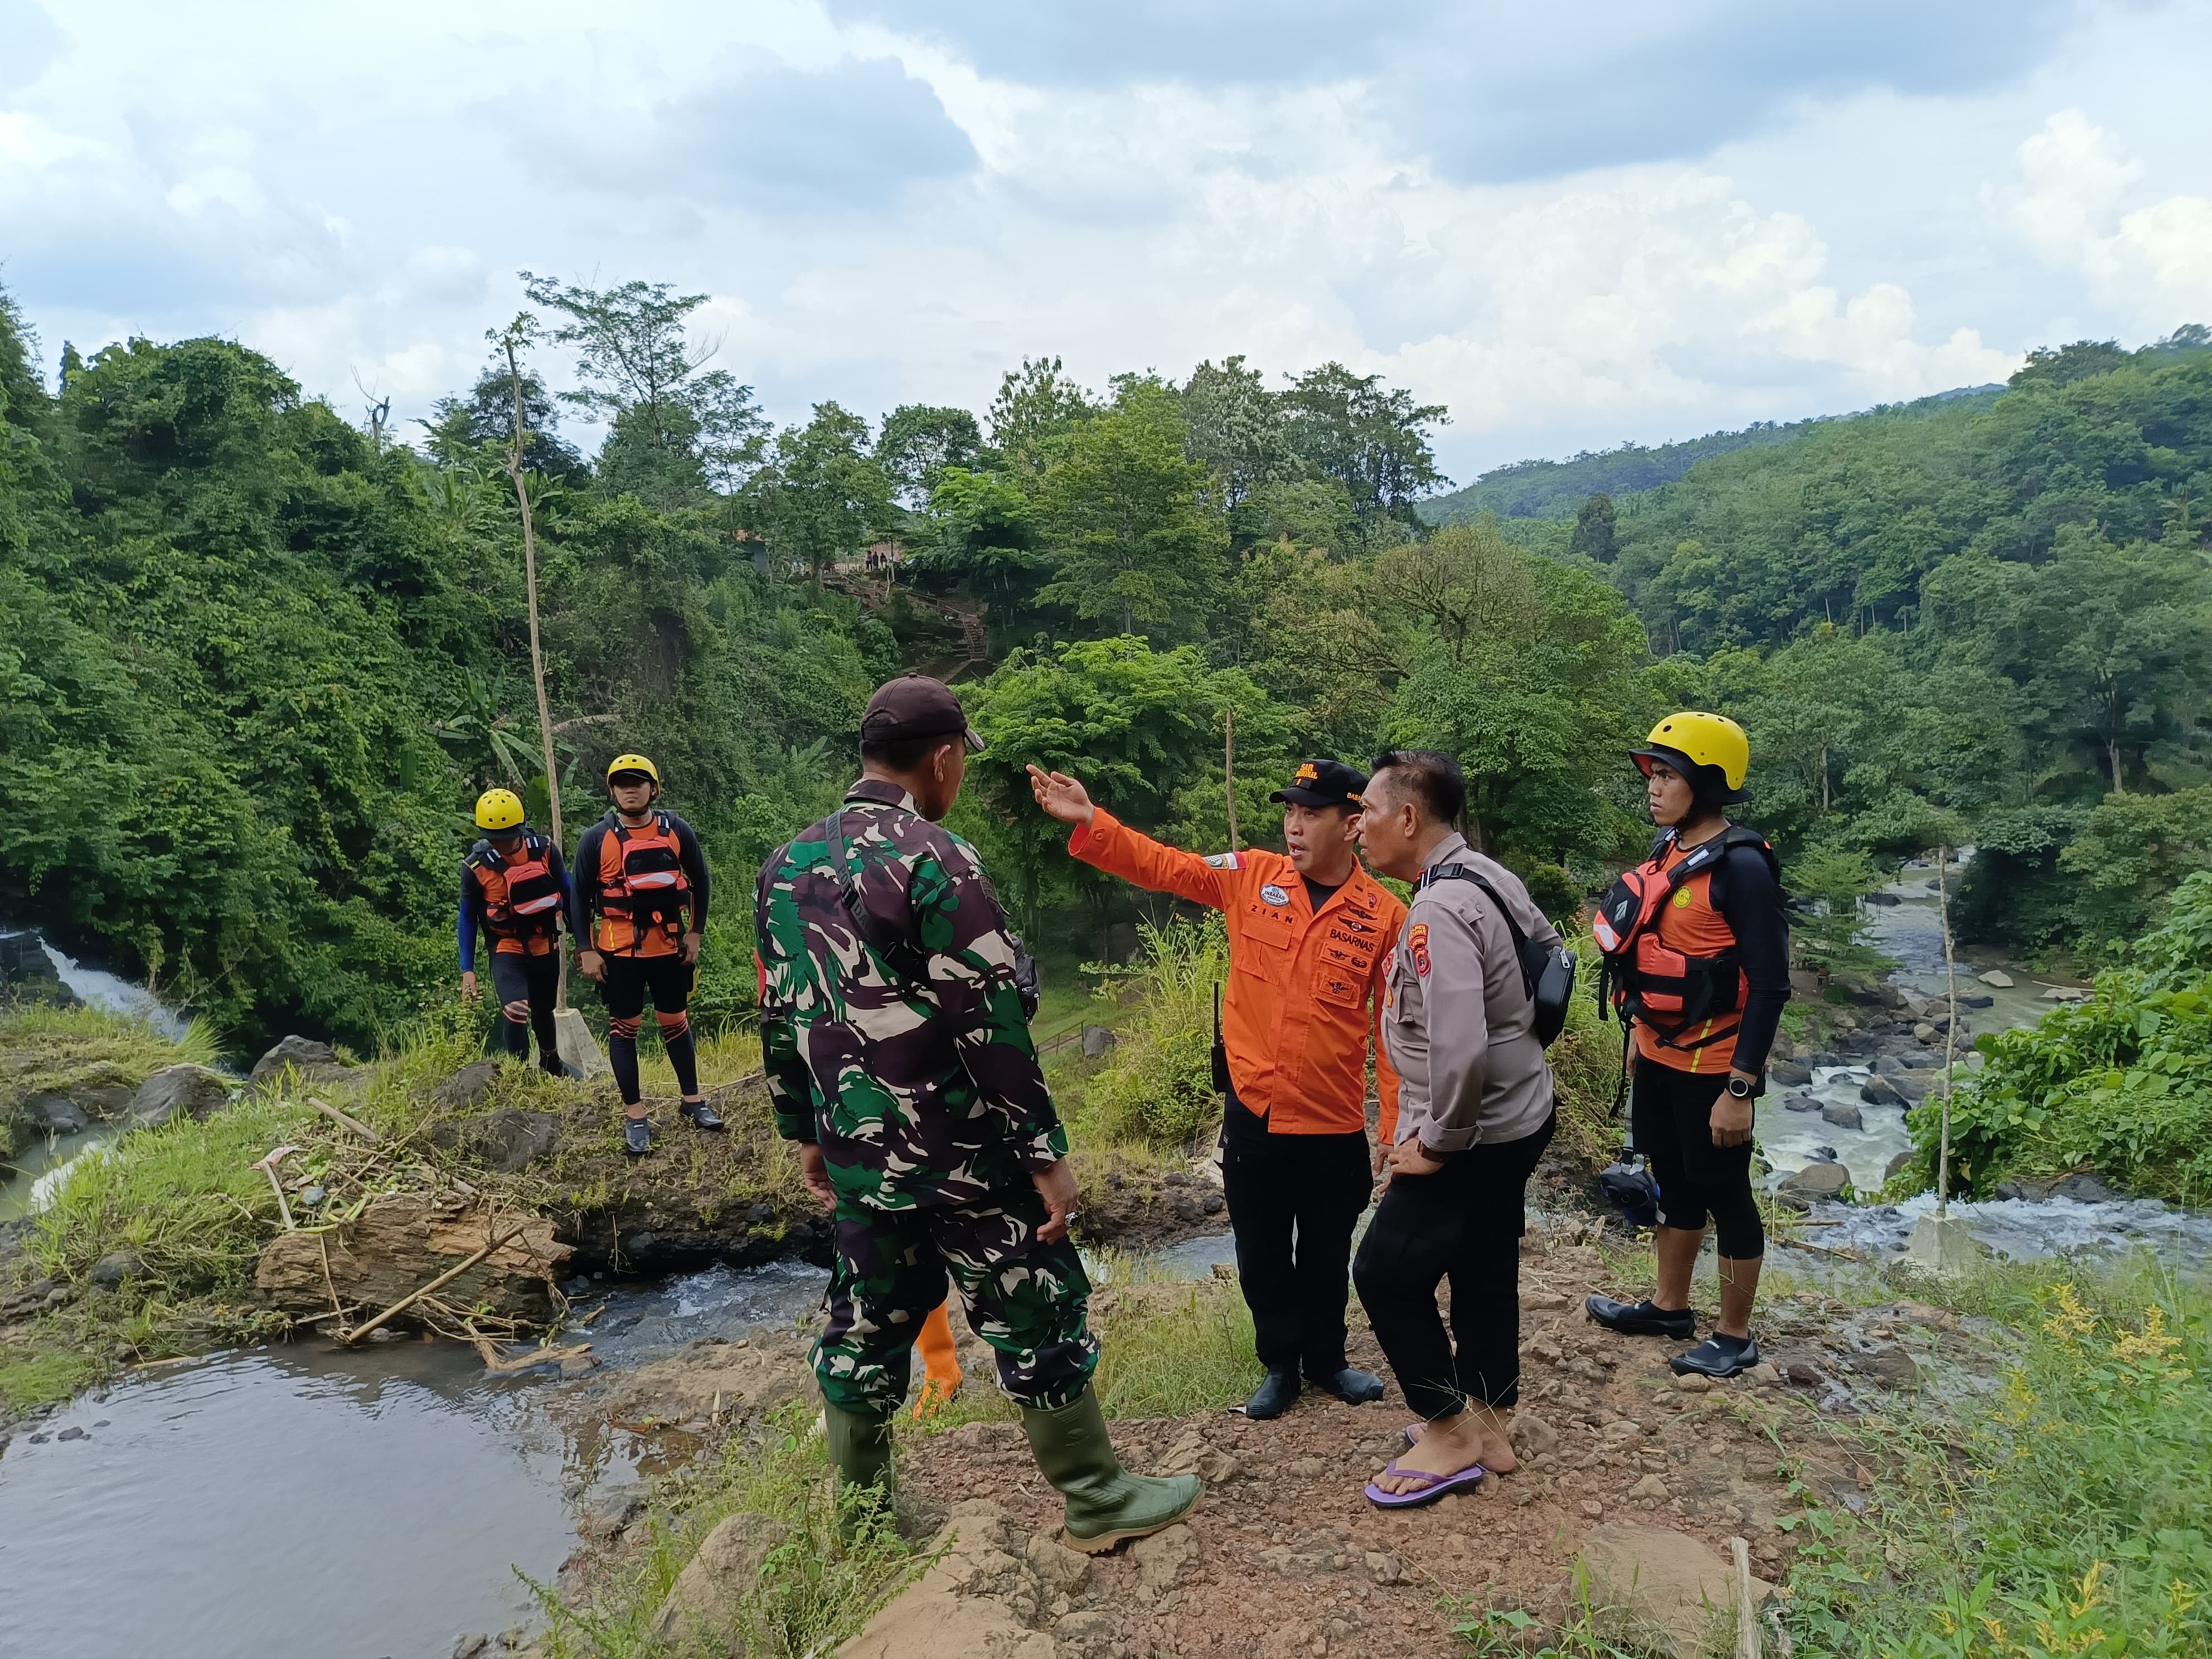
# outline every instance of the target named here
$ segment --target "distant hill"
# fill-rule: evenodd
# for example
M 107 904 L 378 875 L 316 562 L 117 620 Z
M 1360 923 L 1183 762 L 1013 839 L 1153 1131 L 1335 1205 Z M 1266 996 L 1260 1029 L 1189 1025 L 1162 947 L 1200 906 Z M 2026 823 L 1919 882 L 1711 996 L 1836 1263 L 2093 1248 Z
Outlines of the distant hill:
M 1654 447 L 1628 444 L 1607 451 L 1585 452 L 1566 460 L 1531 459 L 1493 470 L 1459 490 L 1419 503 L 1417 509 L 1425 521 L 1440 526 L 1490 511 L 1503 518 L 1554 517 L 1571 514 L 1592 494 L 1602 492 L 1619 496 L 1672 482 L 1699 461 L 1738 449 L 1788 443 L 1817 427 L 1853 416 L 1816 416 L 1791 423 L 1759 422 L 1741 430 L 1720 432 Z M 1881 406 L 1880 412 L 1910 414 L 1954 406 L 1961 398 L 1989 404 L 2006 388 L 1992 384 L 1946 392 L 1903 404 Z

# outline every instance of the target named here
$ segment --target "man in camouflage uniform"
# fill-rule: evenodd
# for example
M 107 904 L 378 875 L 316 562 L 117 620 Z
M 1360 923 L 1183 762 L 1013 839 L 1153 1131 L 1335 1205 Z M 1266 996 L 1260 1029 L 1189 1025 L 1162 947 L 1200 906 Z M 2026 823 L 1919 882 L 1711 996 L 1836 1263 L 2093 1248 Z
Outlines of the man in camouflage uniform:
M 862 720 L 863 775 L 837 813 L 803 832 L 763 867 L 755 908 L 764 1063 L 780 1134 L 798 1144 L 806 1186 L 836 1216 L 829 1322 L 813 1349 L 835 1462 L 848 1484 L 888 1484 L 891 1418 L 907 1393 L 915 1337 L 951 1282 L 979 1334 L 996 1351 L 1001 1389 L 1018 1403 L 1039 1468 L 1065 1496 L 1067 1541 L 1091 1552 L 1170 1526 L 1195 1506 L 1202 1488 L 1194 1476 L 1147 1480 L 1121 1469 L 1090 1384 L 1098 1346 L 1085 1322 L 1090 1284 L 1066 1228 L 1076 1201 L 1065 1135 L 1036 1060 L 1017 981 L 1018 946 L 972 846 L 938 824 L 958 795 L 969 750 L 981 748 L 951 691 L 933 679 L 911 674 L 878 689 Z

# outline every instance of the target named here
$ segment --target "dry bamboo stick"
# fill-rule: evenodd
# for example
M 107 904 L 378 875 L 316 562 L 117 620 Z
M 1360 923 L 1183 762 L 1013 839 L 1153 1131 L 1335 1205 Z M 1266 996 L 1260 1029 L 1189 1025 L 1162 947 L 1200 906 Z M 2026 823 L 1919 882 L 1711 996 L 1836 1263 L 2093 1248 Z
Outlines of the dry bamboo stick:
M 384 1139 L 372 1129 L 319 1097 L 308 1097 L 307 1103 L 350 1132 L 373 1145 L 382 1146 Z
M 370 1321 L 339 1335 L 340 1341 L 347 1346 L 355 1343 L 425 1297 L 434 1292 L 489 1257 L 526 1231 L 529 1224 L 526 1221 L 483 1247 L 451 1269 L 392 1305 Z
M 1736 1622 L 1735 1659 L 1761 1659 L 1761 1644 L 1752 1590 L 1753 1583 L 1747 1540 L 1739 1535 L 1729 1539 L 1734 1564 L 1736 1594 Z

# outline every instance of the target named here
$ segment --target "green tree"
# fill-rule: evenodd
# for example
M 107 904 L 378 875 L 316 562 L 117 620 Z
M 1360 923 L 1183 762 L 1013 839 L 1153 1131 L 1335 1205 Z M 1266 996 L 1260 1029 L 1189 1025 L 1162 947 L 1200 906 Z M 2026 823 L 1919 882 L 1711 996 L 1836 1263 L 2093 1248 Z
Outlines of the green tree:
M 1444 749 L 1458 756 L 1468 778 L 1468 836 L 1480 849 L 1523 861 L 1615 857 L 1634 838 L 1635 823 L 1594 786 L 1624 771 L 1622 752 L 1639 732 L 1645 706 L 1641 678 L 1650 657 L 1643 631 L 1613 590 L 1593 576 L 1512 550 L 1486 522 L 1440 531 L 1427 545 L 1392 550 L 1379 574 L 1387 589 L 1427 619 L 1411 651 L 1410 672 L 1392 701 L 1386 730 L 1395 744 Z
M 1575 529 L 1570 545 L 1571 551 L 1589 557 L 1600 564 L 1613 564 L 1618 555 L 1615 506 L 1610 495 L 1600 491 L 1589 496 L 1577 512 Z
M 1414 502 L 1448 481 L 1437 468 L 1427 430 L 1449 420 L 1444 405 L 1418 405 L 1409 391 L 1384 386 L 1379 375 L 1357 376 L 1341 364 L 1332 362 L 1294 378 L 1284 398 L 1289 448 L 1312 471 L 1344 486 L 1363 531 L 1372 540 L 1382 538 L 1382 520 L 1411 530 L 1417 526 Z
M 1029 500 L 1012 479 L 1001 474 L 973 472 L 954 466 L 945 470 L 931 495 L 927 519 L 927 542 L 915 562 L 919 568 L 942 571 L 1010 606 L 1032 593 L 1043 563 L 1037 551 L 1039 529 Z
M 885 416 L 872 455 L 902 505 L 914 511 L 923 507 L 950 469 L 974 470 L 981 465 L 986 450 L 979 426 L 970 411 L 956 407 L 904 404 Z
M 583 387 L 563 397 L 609 419 L 612 428 L 599 467 L 611 489 L 635 488 L 642 498 L 666 506 L 686 505 L 710 486 L 726 489 L 740 480 L 757 458 L 768 425 L 754 404 L 752 388 L 739 383 L 727 370 L 708 368 L 719 345 L 695 346 L 688 336 L 688 319 L 710 295 L 675 294 L 672 285 L 635 280 L 605 289 L 567 284 L 526 271 L 520 273 L 530 301 L 566 317 L 551 338 L 574 349 Z
M 1129 386 L 1114 407 L 1063 432 L 1045 446 L 1048 464 L 1035 495 L 1054 578 L 1039 594 L 1041 603 L 1063 607 L 1085 621 L 1106 618 L 1129 634 L 1141 627 L 1189 633 L 1221 583 L 1228 536 L 1221 516 L 1200 499 L 1210 477 L 1204 467 L 1186 459 L 1183 422 L 1174 396 L 1154 381 Z
M 1261 372 L 1246 368 L 1243 356 L 1231 356 L 1218 368 L 1210 360 L 1199 364 L 1181 392 L 1188 459 L 1205 466 L 1219 482 L 1220 505 L 1235 514 L 1262 486 L 1292 477 L 1298 469 L 1288 446 L 1288 428 L 1281 398 L 1267 391 Z
M 1018 477 L 1031 477 L 1044 468 L 1048 442 L 1099 412 L 1100 403 L 1065 372 L 1060 356 L 1036 358 L 1024 358 L 1020 370 L 1006 372 L 988 413 L 992 443 Z
M 775 554 L 794 568 L 804 568 L 817 589 L 825 568 L 860 551 L 872 534 L 885 526 L 892 508 L 890 482 L 868 453 L 868 424 L 832 401 L 817 404 L 807 426 L 787 428 L 776 439 L 770 456 L 747 483 L 744 505 L 752 529 L 764 536 Z
M 1195 800 L 1177 801 L 1181 789 L 1211 775 L 1211 789 L 1218 795 L 1222 714 L 1237 710 L 1240 763 L 1255 767 L 1254 785 L 1262 798 L 1286 753 L 1288 724 L 1282 712 L 1242 672 L 1212 669 L 1194 646 L 1158 652 L 1142 640 L 1127 637 L 1065 644 L 1048 652 L 1018 650 L 966 700 L 971 719 L 988 746 L 970 764 L 975 787 L 963 799 L 955 825 L 978 840 L 994 872 L 1032 919 L 1052 888 L 1061 884 L 1094 901 L 1113 890 L 1110 881 L 1066 856 L 1066 830 L 1036 810 L 1024 769 L 1029 763 L 1083 777 L 1096 799 L 1139 829 L 1170 830 L 1190 811 L 1202 818 L 1207 809 Z M 1240 826 L 1249 837 L 1265 817 L 1246 821 L 1240 795 Z

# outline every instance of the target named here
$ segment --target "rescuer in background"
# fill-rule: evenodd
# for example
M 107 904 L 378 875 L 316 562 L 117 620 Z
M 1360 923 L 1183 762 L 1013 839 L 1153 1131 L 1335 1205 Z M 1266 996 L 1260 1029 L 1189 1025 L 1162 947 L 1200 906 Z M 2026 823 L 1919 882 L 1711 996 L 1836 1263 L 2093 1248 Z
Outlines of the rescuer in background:
M 463 996 L 477 996 L 476 949 L 479 929 L 491 939 L 493 988 L 501 1003 L 504 1049 L 517 1060 L 526 1060 L 534 1030 L 541 1069 L 556 1076 L 564 1074 L 557 1053 L 554 1018 L 559 976 L 559 924 L 569 899 L 568 880 L 559 848 L 529 829 L 521 799 L 506 788 L 494 788 L 478 797 L 474 819 L 482 836 L 465 856 L 459 889 L 458 933 Z
M 708 913 L 709 889 L 707 863 L 696 834 L 682 818 L 655 805 L 661 790 L 658 769 L 649 758 L 635 753 L 617 756 L 606 770 L 612 808 L 580 842 L 574 887 L 572 929 L 580 941 L 579 970 L 599 985 L 609 1018 L 609 1058 L 625 1109 L 625 1151 L 640 1157 L 653 1150 L 652 1129 L 642 1100 L 637 1047 L 645 1000 L 650 994 L 664 1048 L 681 1090 L 680 1114 L 702 1130 L 721 1130 L 724 1123 L 701 1094 L 687 1008 Z

